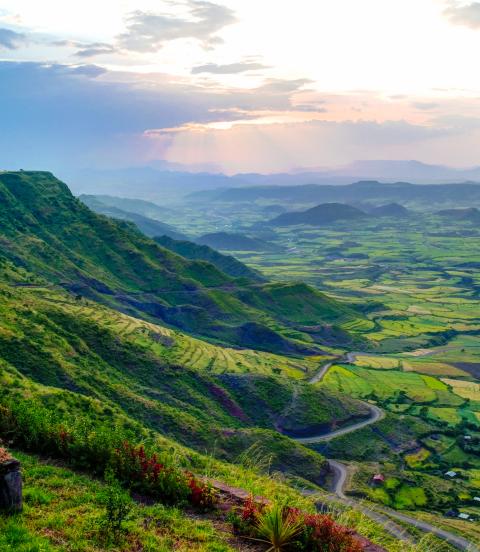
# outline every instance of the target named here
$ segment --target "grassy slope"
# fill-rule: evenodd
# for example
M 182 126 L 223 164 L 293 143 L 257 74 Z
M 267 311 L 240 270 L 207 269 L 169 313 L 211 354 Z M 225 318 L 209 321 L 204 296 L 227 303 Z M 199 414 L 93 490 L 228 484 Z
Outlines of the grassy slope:
M 125 532 L 117 544 L 107 546 L 102 538 L 100 523 L 105 511 L 100 499 L 105 487 L 101 481 L 34 455 L 13 451 L 22 464 L 25 503 L 23 514 L 10 517 L 0 517 L 0 549 L 5 552 L 55 552 L 64 550 L 79 552 L 102 552 L 106 550 L 116 550 L 120 552 L 139 550 L 146 552 L 173 550 L 203 552 L 226 552 L 232 550 L 244 549 L 245 544 L 231 534 L 231 525 L 223 521 L 222 515 L 201 515 L 161 504 L 147 505 L 131 502 L 132 509 L 128 520 L 124 525 Z M 301 497 L 280 481 L 258 474 L 253 470 L 242 467 L 230 467 L 231 477 L 246 488 L 275 500 L 286 500 L 291 504 L 308 511 L 313 511 L 313 502 Z M 356 511 L 333 512 L 338 522 L 353 528 L 390 552 L 405 551 L 405 544 L 391 538 L 382 526 L 374 523 Z M 431 548 L 421 546 L 408 548 L 408 552 L 424 552 Z M 211 474 L 216 476 L 215 466 L 210 466 Z
M 135 418 L 143 427 L 157 431 L 197 450 L 214 450 L 219 458 L 233 459 L 252 443 L 263 441 L 275 454 L 274 467 L 314 481 L 321 480 L 323 458 L 274 431 L 280 421 L 285 430 L 308 431 L 335 421 L 345 421 L 362 411 L 355 402 L 321 390 L 314 390 L 301 380 L 305 370 L 312 370 L 312 359 L 287 359 L 270 354 L 221 348 L 198 341 L 178 332 L 132 318 L 94 303 L 79 302 L 67 293 L 50 288 L 21 286 L 32 277 L 6 263 L 2 274 L 5 284 L 0 285 L 0 357 L 4 394 L 29 393 L 49 408 L 66 412 L 82 397 L 89 397 L 108 407 L 110 411 Z M 291 405 L 294 386 L 291 376 L 295 378 L 298 398 L 297 407 Z M 273 374 L 271 369 L 282 370 L 283 375 Z M 58 394 L 62 390 L 71 392 Z
M 246 342 L 253 347 L 290 353 L 315 350 L 314 341 L 322 342 L 307 326 L 351 321 L 363 316 L 346 307 L 305 286 L 297 304 L 295 300 L 297 290 L 295 285 L 283 284 L 272 289 L 256 284 L 236 281 L 207 262 L 187 260 L 159 246 L 127 224 L 119 223 L 95 214 L 72 196 L 65 185 L 48 173 L 21 172 L 0 174 L 0 239 L 4 255 L 34 272 L 77 292 L 137 315 L 166 322 L 187 331 L 236 344 Z
M 16 452 L 15 456 L 21 460 L 23 468 L 25 509 L 23 515 L 12 518 L 0 518 L 0 549 L 5 552 L 49 552 L 71 550 L 78 552 L 98 552 L 106 548 L 100 528 L 104 510 L 100 496 L 105 486 L 101 482 L 60 467 L 40 461 L 37 457 Z M 230 536 L 217 530 L 211 521 L 206 519 L 200 520 L 177 509 L 159 504 L 150 507 L 132 502 L 132 509 L 129 520 L 125 525 L 126 533 L 114 549 L 120 551 L 142 550 L 151 551 L 167 550 L 225 552 L 233 549 L 227 541 Z

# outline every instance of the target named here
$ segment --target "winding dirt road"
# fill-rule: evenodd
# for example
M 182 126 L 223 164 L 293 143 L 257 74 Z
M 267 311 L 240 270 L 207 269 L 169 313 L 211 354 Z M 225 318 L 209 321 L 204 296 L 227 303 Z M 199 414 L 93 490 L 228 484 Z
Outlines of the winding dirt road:
M 333 489 L 337 500 L 353 508 L 358 509 L 373 520 L 382 524 L 389 533 L 396 538 L 408 543 L 413 543 L 414 539 L 399 525 L 394 522 L 392 518 L 427 533 L 430 533 L 447 542 L 458 549 L 467 552 L 480 552 L 479 548 L 464 538 L 420 520 L 381 506 L 375 506 L 375 510 L 366 506 L 360 502 L 346 496 L 344 491 L 348 473 L 347 466 L 335 460 L 328 460 L 335 475 Z M 385 413 L 375 405 L 364 402 L 362 403 L 370 410 L 371 416 L 367 419 L 338 430 L 323 434 L 300 438 L 293 439 L 302 444 L 312 444 L 325 442 L 340 436 L 345 435 L 377 422 L 384 417 Z M 309 383 L 314 384 L 320 382 L 333 364 L 338 363 L 354 363 L 358 353 L 348 353 L 343 357 L 329 362 L 323 365 L 315 375 L 310 379 Z
M 333 439 L 353 432 L 375 423 L 384 417 L 385 415 L 384 411 L 375 405 L 364 402 L 363 404 L 369 409 L 370 413 L 369 418 L 356 423 L 325 434 L 312 436 L 310 437 L 295 438 L 296 441 L 303 444 L 313 444 L 328 441 Z

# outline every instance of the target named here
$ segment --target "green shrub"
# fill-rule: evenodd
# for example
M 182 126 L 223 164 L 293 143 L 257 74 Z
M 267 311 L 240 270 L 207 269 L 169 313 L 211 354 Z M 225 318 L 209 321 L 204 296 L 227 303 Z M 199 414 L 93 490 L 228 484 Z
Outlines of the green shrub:
M 132 508 L 132 502 L 130 496 L 122 487 L 114 475 L 113 470 L 108 470 L 104 476 L 107 484 L 99 499 L 105 508 L 105 512 L 100 521 L 101 530 L 106 540 L 118 541 L 121 534 L 124 530 L 124 522 L 127 520 Z
M 85 419 L 63 420 L 52 415 L 48 410 L 32 401 L 28 402 L 19 400 L 0 404 L 0 436 L 21 449 L 49 455 L 65 459 L 74 467 L 87 470 L 92 473 L 102 475 L 111 470 L 123 486 L 168 504 L 174 504 L 190 502 L 193 506 L 205 510 L 213 507 L 216 497 L 214 490 L 207 484 L 196 479 L 193 474 L 182 471 L 176 466 L 170 453 L 165 452 L 161 453 L 146 450 L 144 446 L 132 444 L 133 435 L 125 430 L 109 425 L 94 424 Z
M 270 552 L 362 552 L 364 548 L 348 528 L 336 522 L 331 516 L 324 514 L 309 514 L 298 509 L 276 504 L 268 506 L 256 503 L 251 495 L 244 503 L 240 512 L 232 511 L 227 519 L 232 523 L 235 532 L 250 539 L 268 543 Z

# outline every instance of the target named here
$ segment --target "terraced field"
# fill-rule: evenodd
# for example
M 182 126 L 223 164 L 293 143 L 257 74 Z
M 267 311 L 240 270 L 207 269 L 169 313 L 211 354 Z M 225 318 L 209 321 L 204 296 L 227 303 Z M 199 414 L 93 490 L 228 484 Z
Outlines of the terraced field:
M 112 329 L 126 339 L 149 350 L 156 355 L 179 365 L 212 373 L 252 373 L 285 375 L 297 379 L 304 379 L 309 373 L 313 373 L 321 363 L 328 359 L 328 356 L 316 356 L 292 358 L 248 349 L 243 350 L 216 346 L 205 341 L 194 338 L 175 330 L 144 321 L 97 305 L 64 301 L 62 306 L 69 312 L 92 319 L 101 326 Z M 47 290 L 40 289 L 36 292 L 48 301 L 49 295 Z M 50 300 L 58 305 L 58 295 L 50 292 Z

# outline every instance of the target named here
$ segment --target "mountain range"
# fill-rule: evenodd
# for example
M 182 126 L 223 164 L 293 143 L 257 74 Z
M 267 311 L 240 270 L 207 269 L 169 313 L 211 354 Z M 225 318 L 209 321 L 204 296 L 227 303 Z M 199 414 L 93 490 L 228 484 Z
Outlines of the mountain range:
M 392 183 L 400 181 L 422 184 L 449 183 L 472 181 L 480 182 L 480 167 L 460 169 L 439 165 L 432 165 L 415 161 L 379 160 L 362 160 L 338 168 L 300 168 L 288 173 L 259 174 L 255 173 L 243 173 L 230 176 L 215 172 L 194 172 L 192 167 L 166 164 L 115 169 L 79 169 L 59 172 L 60 177 L 64 179 L 75 194 L 87 194 L 120 196 L 124 198 L 140 199 L 157 202 L 165 202 L 176 201 L 188 194 L 204 190 L 217 190 L 240 187 L 263 186 L 301 186 L 310 184 L 325 185 L 345 185 L 361 180 L 375 180 Z M 127 211 L 124 206 L 114 205 Z
M 259 200 L 276 201 L 286 204 L 315 204 L 333 202 L 356 204 L 364 202 L 382 205 L 388 202 L 415 202 L 428 209 L 437 204 L 447 203 L 464 204 L 469 205 L 473 202 L 480 202 L 480 183 L 468 183 L 417 185 L 406 182 L 384 183 L 376 181 L 360 181 L 343 186 L 314 184 L 281 186 L 273 185 L 268 185 L 234 188 L 220 190 L 199 192 L 189 195 L 188 200 L 197 203 L 222 202 L 227 203 L 250 202 Z

